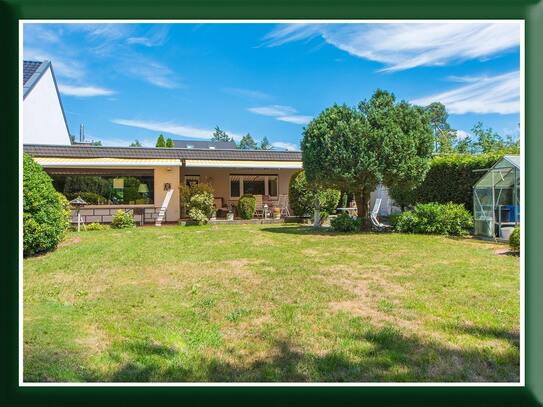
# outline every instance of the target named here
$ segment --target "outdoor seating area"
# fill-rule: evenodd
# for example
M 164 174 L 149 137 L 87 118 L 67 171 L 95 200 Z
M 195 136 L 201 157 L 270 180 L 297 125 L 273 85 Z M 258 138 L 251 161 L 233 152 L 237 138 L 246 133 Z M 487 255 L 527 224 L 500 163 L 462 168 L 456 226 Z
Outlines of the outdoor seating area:
M 281 195 L 274 197 L 267 195 L 262 195 L 258 194 L 254 195 L 256 203 L 254 217 L 256 219 L 282 219 L 291 216 L 289 205 L 288 195 Z M 222 197 L 214 197 L 215 218 L 221 220 L 226 220 L 233 221 L 241 218 L 238 210 L 239 200 L 226 200 Z

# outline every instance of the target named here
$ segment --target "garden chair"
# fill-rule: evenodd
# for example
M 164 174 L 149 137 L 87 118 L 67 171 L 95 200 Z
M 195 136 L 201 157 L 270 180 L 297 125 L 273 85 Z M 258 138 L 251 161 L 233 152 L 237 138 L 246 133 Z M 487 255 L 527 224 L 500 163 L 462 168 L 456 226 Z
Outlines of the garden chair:
M 390 228 L 392 226 L 384 224 L 379 221 L 377 217 L 378 215 L 382 200 L 381 198 L 377 198 L 375 201 L 374 206 L 370 214 L 370 218 L 373 228 L 379 231 L 384 231 Z
M 288 195 L 279 195 L 278 204 L 279 209 L 280 207 L 281 213 L 280 211 L 281 216 L 290 216 L 289 206 Z
M 254 195 L 256 203 L 255 206 L 255 217 L 259 217 L 262 218 L 264 214 L 263 196 L 261 195 Z

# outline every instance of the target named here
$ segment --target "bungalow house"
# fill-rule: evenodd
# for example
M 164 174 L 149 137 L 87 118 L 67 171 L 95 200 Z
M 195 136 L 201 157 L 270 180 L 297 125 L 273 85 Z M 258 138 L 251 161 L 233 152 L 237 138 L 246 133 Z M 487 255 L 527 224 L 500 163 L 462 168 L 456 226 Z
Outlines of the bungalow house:
M 100 147 L 96 146 L 24 144 L 23 149 L 35 159 L 52 178 L 56 189 L 70 198 L 80 194 L 89 204 L 80 211 L 86 222 L 110 222 L 117 209 L 133 210 L 136 222 L 146 223 L 176 222 L 184 216 L 180 202 L 179 185 L 204 182 L 214 186 L 216 207 L 236 206 L 240 197 L 245 194 L 262 195 L 270 205 L 278 204 L 282 196 L 288 196 L 288 187 L 291 176 L 302 167 L 301 153 L 292 151 L 248 150 L 197 148 Z
M 58 145 L 70 145 L 70 135 L 57 85 L 52 66 L 49 61 L 23 61 L 22 83 L 23 109 L 23 143 L 44 143 Z

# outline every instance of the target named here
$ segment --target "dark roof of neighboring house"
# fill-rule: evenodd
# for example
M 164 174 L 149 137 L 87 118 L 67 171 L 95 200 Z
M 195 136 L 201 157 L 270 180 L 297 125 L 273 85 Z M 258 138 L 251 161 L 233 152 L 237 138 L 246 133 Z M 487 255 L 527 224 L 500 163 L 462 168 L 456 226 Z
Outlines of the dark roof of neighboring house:
M 23 99 L 27 95 L 40 78 L 50 65 L 50 61 L 23 61 Z
M 301 152 L 297 151 L 250 150 L 226 149 L 198 149 L 162 148 L 136 147 L 114 147 L 71 145 L 70 146 L 52 145 L 24 144 L 23 151 L 33 156 L 44 157 L 89 158 L 133 158 L 137 159 L 154 158 L 194 159 L 213 160 L 252 160 L 275 161 L 301 161 Z
M 172 140 L 176 148 L 186 148 L 209 149 L 236 149 L 237 147 L 235 141 L 208 141 L 178 140 Z

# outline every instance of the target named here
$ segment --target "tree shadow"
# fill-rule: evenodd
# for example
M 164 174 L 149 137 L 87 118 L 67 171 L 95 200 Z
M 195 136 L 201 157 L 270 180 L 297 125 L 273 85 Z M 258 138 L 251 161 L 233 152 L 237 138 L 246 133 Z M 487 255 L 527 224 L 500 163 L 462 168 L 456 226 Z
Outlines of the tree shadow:
M 442 326 L 446 329 L 453 330 L 456 332 L 473 336 L 483 339 L 492 339 L 505 340 L 518 349 L 520 348 L 520 335 L 519 331 L 514 331 L 501 328 L 498 327 L 478 326 L 463 323 L 461 324 L 446 324 Z
M 315 228 L 312 226 L 292 226 L 288 227 L 265 228 L 260 229 L 261 231 L 280 234 L 301 235 L 308 235 L 331 236 L 336 236 L 363 235 L 373 234 L 377 232 L 368 231 L 364 231 L 348 233 L 333 231 L 330 227 L 326 227 Z

